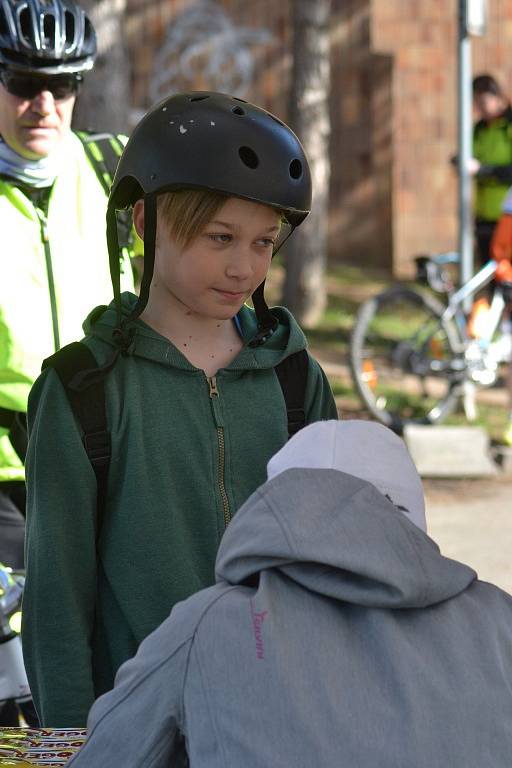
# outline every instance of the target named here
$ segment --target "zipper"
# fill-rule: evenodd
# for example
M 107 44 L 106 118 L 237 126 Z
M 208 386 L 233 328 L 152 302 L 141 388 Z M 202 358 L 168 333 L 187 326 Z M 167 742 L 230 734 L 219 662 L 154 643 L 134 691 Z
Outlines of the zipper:
M 53 270 L 47 224 L 47 217 L 39 207 L 35 208 L 40 223 L 41 233 L 44 247 L 46 267 L 52 318 L 52 323 L 55 351 L 60 350 L 60 337 L 57 310 L 57 306 Z
M 215 398 L 219 397 L 219 394 L 217 386 L 216 376 L 211 376 L 213 377 L 207 377 L 207 378 L 209 389 L 210 398 Z
M 218 457 L 218 486 L 223 508 L 224 525 L 227 527 L 232 517 L 228 498 L 225 486 L 224 476 L 225 472 L 225 448 L 224 431 L 223 427 L 217 425 Z M 207 377 L 209 389 L 209 395 L 212 401 L 220 397 L 217 385 L 216 376 Z M 215 406 L 214 413 L 215 415 Z

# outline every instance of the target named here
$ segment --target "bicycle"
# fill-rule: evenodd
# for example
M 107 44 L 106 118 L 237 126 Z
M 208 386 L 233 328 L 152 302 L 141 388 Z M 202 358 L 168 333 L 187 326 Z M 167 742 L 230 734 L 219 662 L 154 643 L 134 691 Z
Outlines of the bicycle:
M 491 282 L 496 270 L 496 262 L 490 261 L 465 284 L 456 290 L 447 265 L 459 262 L 458 253 L 450 252 L 416 259 L 418 281 L 430 287 L 434 292 L 447 294 L 447 303 L 443 304 L 429 293 L 397 284 L 367 300 L 360 306 L 351 335 L 349 350 L 349 363 L 354 384 L 365 406 L 376 419 L 398 432 L 408 423 L 436 424 L 447 418 L 462 400 L 468 421 L 476 417 L 474 394 L 476 387 L 490 387 L 497 380 L 501 364 L 511 361 L 511 332 L 504 327 L 512 297 L 512 285 L 495 283 L 490 306 L 481 332 L 475 335 L 470 332 L 464 306 L 467 299 Z

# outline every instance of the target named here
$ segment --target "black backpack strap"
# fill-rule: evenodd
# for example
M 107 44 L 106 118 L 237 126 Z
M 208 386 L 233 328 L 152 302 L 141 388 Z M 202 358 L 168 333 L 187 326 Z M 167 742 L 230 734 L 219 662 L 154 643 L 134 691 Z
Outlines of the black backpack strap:
M 76 131 L 77 135 L 81 140 L 84 150 L 102 185 L 107 196 L 109 195 L 110 190 L 120 157 L 124 148 L 123 144 L 118 137 L 110 133 L 91 133 L 84 131 Z
M 287 408 L 288 424 L 288 433 L 290 438 L 306 425 L 305 404 L 305 397 L 309 365 L 308 352 L 304 349 L 287 357 L 274 368 L 281 387 Z
M 20 460 L 24 463 L 26 455 L 28 443 L 26 413 L 2 408 L 0 408 L 0 426 L 9 431 L 9 439 Z
M 87 346 L 80 342 L 74 342 L 64 347 L 43 362 L 43 368 L 52 367 L 58 375 L 67 395 L 71 408 L 83 431 L 83 443 L 96 477 L 97 487 L 97 509 L 98 513 L 97 534 L 99 536 L 106 501 L 108 474 L 111 456 L 111 438 L 107 425 L 104 382 L 103 378 L 96 379 L 86 388 L 79 390 L 73 387 L 73 380 L 77 373 L 86 370 L 95 369 L 99 366 L 94 356 Z
M 85 152 L 108 198 L 120 157 L 124 149 L 124 145 L 118 136 L 110 133 L 91 133 L 84 131 L 76 131 L 77 135 L 81 141 Z M 122 253 L 133 246 L 132 216 L 130 211 L 125 210 L 116 212 L 119 246 Z

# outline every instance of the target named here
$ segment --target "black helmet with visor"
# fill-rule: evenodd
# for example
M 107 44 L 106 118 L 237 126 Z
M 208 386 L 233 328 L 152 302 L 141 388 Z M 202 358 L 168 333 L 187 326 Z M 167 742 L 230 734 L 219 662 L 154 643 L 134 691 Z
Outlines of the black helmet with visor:
M 95 32 L 91 22 L 84 10 L 70 0 L 0 0 L 0 67 L 4 70 L 9 70 L 36 75 L 69 75 L 82 73 L 93 67 L 97 49 Z
M 292 232 L 305 218 L 311 209 L 311 178 L 308 162 L 300 142 L 291 129 L 275 116 L 261 108 L 235 97 L 215 92 L 191 92 L 174 95 L 164 100 L 149 111 L 133 131 L 120 160 L 110 193 L 107 221 L 111 273 L 118 313 L 118 337 L 127 341 L 121 325 L 120 308 L 120 282 L 117 239 L 116 210 L 130 207 L 141 197 L 145 202 L 144 243 L 144 271 L 139 299 L 130 317 L 123 323 L 123 327 L 140 315 L 146 305 L 153 273 L 156 230 L 156 196 L 163 192 L 184 189 L 203 189 L 268 205 L 281 211 Z M 258 320 L 260 343 L 272 332 L 276 323 L 263 300 L 263 282 L 252 296 Z

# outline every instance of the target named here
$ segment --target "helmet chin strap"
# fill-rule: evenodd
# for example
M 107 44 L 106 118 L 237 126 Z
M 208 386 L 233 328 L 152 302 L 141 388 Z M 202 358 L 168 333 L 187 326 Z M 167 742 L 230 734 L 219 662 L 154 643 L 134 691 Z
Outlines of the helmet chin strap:
M 278 320 L 269 309 L 264 297 L 265 280 L 263 280 L 252 295 L 252 299 L 257 320 L 258 326 L 257 333 L 249 343 L 249 347 L 255 347 L 263 345 L 271 337 L 278 327 Z M 295 226 L 293 226 L 287 235 L 272 254 L 272 259 L 276 255 L 294 232 Z
M 154 193 L 149 193 L 144 196 L 144 270 L 138 300 L 130 315 L 125 322 L 127 324 L 132 322 L 139 317 L 144 310 L 148 302 L 151 284 L 153 277 L 155 257 L 157 220 L 157 195 Z
M 112 283 L 117 316 L 116 323 L 117 328 L 121 326 L 120 278 L 119 247 L 118 237 L 116 209 L 112 206 L 108 208 L 106 220 L 107 226 L 107 241 L 109 257 L 109 264 L 111 280 Z
M 274 333 L 278 326 L 278 320 L 270 311 L 264 297 L 264 293 L 265 279 L 256 289 L 252 295 L 252 299 L 258 324 L 258 330 L 256 334 L 249 343 L 249 347 L 256 347 L 265 343 Z
M 133 341 L 134 329 L 129 327 L 142 313 L 148 302 L 151 283 L 153 276 L 155 256 L 157 211 L 156 194 L 151 193 L 144 196 L 144 271 L 138 299 L 132 311 L 128 317 L 123 320 L 121 306 L 119 252 L 117 221 L 114 208 L 109 209 L 107 216 L 107 241 L 108 245 L 110 270 L 114 293 L 114 298 L 116 309 L 116 326 L 113 332 L 113 337 L 117 346 L 124 350 L 128 350 Z

